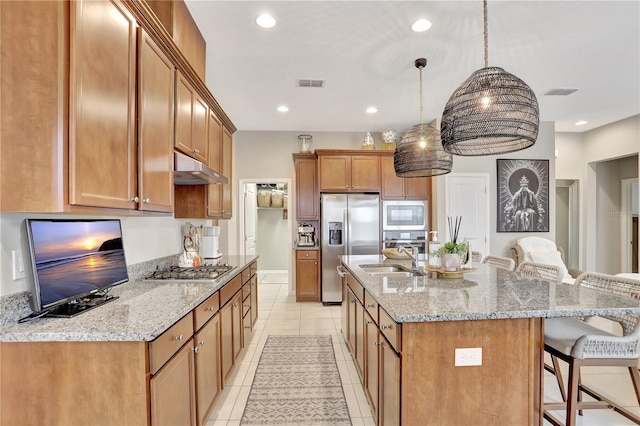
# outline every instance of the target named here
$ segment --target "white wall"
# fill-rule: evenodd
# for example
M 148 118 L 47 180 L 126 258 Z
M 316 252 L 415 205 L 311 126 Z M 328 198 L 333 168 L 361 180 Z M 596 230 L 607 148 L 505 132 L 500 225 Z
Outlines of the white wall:
M 177 220 L 171 217 L 120 217 L 122 225 L 125 254 L 128 265 L 176 254 L 182 250 L 182 236 L 181 227 L 186 220 Z M 78 218 L 82 216 L 12 213 L 1 213 L 0 221 L 0 296 L 30 290 L 26 279 L 13 280 L 12 273 L 12 250 L 22 251 L 25 263 L 27 260 L 28 247 L 24 233 L 24 218 Z M 191 220 L 190 222 L 196 225 L 204 224 L 204 221 Z M 94 218 L 112 218 L 115 216 L 90 216 Z
M 260 270 L 289 270 L 289 257 L 282 254 L 282 248 L 288 247 L 289 243 L 288 238 L 288 224 L 286 219 L 283 219 L 283 210 L 279 209 L 259 209 L 257 216 L 257 248 L 256 253 L 259 257 L 258 266 Z

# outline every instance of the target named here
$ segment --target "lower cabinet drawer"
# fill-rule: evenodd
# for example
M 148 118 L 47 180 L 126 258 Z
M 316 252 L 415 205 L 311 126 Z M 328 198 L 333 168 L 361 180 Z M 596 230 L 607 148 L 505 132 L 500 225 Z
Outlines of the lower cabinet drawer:
M 149 343 L 149 366 L 151 374 L 155 374 L 193 335 L 193 313 L 190 312 L 162 334 Z
M 199 330 L 219 309 L 219 293 L 217 292 L 212 295 L 206 300 L 194 309 L 194 329 Z
M 387 339 L 396 352 L 400 353 L 401 349 L 401 324 L 396 323 L 382 308 L 379 308 L 379 327 L 381 331 Z
M 237 291 L 241 289 L 242 284 L 242 279 L 241 274 L 239 274 L 226 284 L 219 291 L 220 295 L 220 299 L 219 303 L 221 307 L 225 305 Z
M 364 306 L 367 311 L 376 325 L 379 323 L 378 316 L 378 304 L 368 291 L 364 290 Z

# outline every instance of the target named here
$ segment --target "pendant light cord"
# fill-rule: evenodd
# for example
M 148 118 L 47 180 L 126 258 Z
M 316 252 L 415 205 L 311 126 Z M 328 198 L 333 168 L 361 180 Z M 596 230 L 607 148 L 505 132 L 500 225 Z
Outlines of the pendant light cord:
M 488 5 L 488 0 L 483 0 L 483 15 L 484 19 L 483 24 L 484 22 L 484 63 L 486 69 L 488 66 L 488 11 L 487 13 Z
M 422 73 L 423 67 L 419 67 L 420 81 L 420 125 L 424 124 L 423 123 L 423 90 Z

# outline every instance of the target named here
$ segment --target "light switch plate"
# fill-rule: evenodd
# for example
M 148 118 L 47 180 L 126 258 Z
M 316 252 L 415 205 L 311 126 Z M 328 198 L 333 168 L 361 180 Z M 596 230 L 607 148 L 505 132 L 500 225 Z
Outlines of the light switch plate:
M 12 250 L 12 261 L 13 281 L 25 278 L 25 274 L 24 265 L 23 261 L 22 254 L 19 250 Z
M 455 366 L 482 366 L 482 348 L 455 348 Z

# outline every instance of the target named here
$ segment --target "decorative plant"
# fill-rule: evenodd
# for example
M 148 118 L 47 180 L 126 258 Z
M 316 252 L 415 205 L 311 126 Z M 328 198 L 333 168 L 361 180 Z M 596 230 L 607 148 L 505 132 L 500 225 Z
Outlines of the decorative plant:
M 457 216 L 453 222 L 451 217 L 448 217 L 448 222 L 450 241 L 444 243 L 440 249 L 440 254 L 458 254 L 464 256 L 467 254 L 468 247 L 467 240 L 458 242 L 458 236 L 462 218 L 461 216 Z

